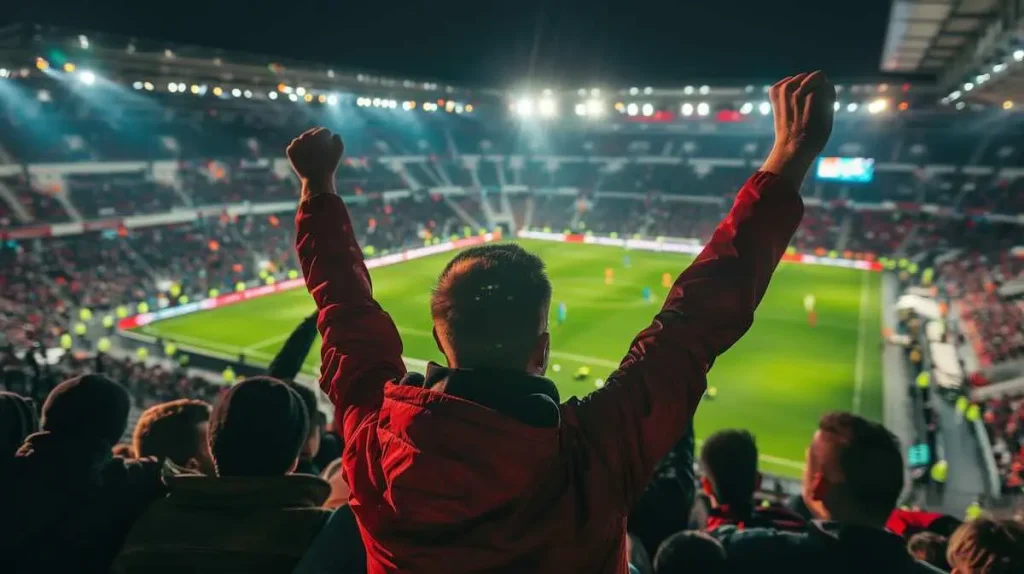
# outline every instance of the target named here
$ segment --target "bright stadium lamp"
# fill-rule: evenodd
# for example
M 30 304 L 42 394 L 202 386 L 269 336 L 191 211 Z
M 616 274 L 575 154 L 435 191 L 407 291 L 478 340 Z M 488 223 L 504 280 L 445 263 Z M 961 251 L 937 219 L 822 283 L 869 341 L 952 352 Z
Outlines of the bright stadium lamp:
M 146 91 L 153 91 L 155 87 L 151 82 L 147 81 L 143 83 L 143 86 Z
M 306 93 L 306 89 L 300 86 L 295 89 L 295 93 L 299 96 L 304 96 Z
M 534 110 L 534 104 L 532 99 L 523 97 L 519 99 L 515 104 L 515 112 L 522 117 L 532 117 Z
M 710 108 L 709 104 L 705 102 L 700 102 L 697 107 L 697 112 L 699 116 L 707 116 L 710 112 Z
M 858 104 L 854 102 L 852 102 L 847 105 L 847 111 L 853 113 L 851 112 L 856 112 L 858 108 Z
M 239 88 L 235 88 L 231 90 L 231 95 L 236 98 L 241 97 L 242 93 L 242 92 Z
M 178 87 L 177 84 L 172 82 L 173 83 L 169 83 L 167 87 L 168 91 L 172 93 L 176 93 L 178 91 Z
M 963 85 L 963 90 L 966 91 L 971 91 L 975 87 L 973 83 L 969 82 L 968 82 Z
M 688 117 L 693 115 L 694 111 L 694 107 L 692 103 L 684 103 L 681 107 L 681 111 L 682 115 Z
M 297 102 L 298 100 L 298 96 L 294 93 L 290 93 L 292 94 L 288 94 L 290 102 Z
M 834 110 L 835 111 L 839 111 L 841 107 L 841 105 L 839 101 L 835 101 L 833 106 Z
M 694 92 L 694 87 L 692 86 L 685 86 L 684 90 L 684 94 L 687 95 L 692 95 Z
M 247 99 L 248 99 L 252 97 L 252 93 L 250 89 L 249 91 L 248 89 L 243 92 L 243 96 Z
M 334 106 L 338 104 L 338 96 L 334 94 L 331 94 L 327 96 L 327 104 L 331 106 Z
M 644 103 L 641 109 L 643 116 L 648 117 L 652 116 L 654 113 L 654 106 L 649 103 Z
M 143 84 L 141 81 L 137 81 L 132 84 L 133 89 L 138 90 L 142 90 L 143 88 Z M 4 77 L 7 75 L 2 72 L 7 71 L 5 70 L 0 70 L 0 77 Z
M 710 87 L 707 85 L 702 85 L 699 90 L 700 95 L 707 95 L 710 91 Z
M 271 91 L 273 92 L 268 92 L 268 98 L 271 100 L 275 100 L 279 97 L 276 91 Z
M 748 115 L 752 112 L 754 107 L 752 102 L 745 102 L 740 108 L 739 112 L 743 115 Z
M 582 117 L 587 115 L 587 107 L 585 103 L 577 103 L 574 108 L 575 114 Z
M 1007 66 L 1005 63 L 998 63 L 994 65 L 993 64 L 992 71 L 994 73 L 1000 73 L 1006 70 Z
M 626 111 L 628 116 L 636 116 L 639 112 L 639 106 L 635 103 L 631 103 L 626 106 Z
M 871 114 L 877 114 L 885 111 L 888 107 L 888 100 L 880 98 L 873 101 L 868 104 L 868 112 Z
M 769 115 L 771 112 L 771 104 L 768 102 L 761 102 L 758 109 L 761 115 Z
M 548 118 L 555 117 L 557 114 L 557 105 L 554 99 L 546 97 L 541 99 L 538 105 L 538 109 L 541 116 Z
M 634 96 L 639 94 L 639 90 L 640 91 L 638 87 L 631 87 L 629 90 L 629 94 Z
M 1020 49 L 1013 51 L 1013 56 L 1014 60 L 1018 61 L 1024 61 L 1024 50 Z
M 586 107 L 587 115 L 594 117 L 599 117 L 605 115 L 606 111 L 604 101 L 597 99 L 591 99 L 586 102 Z M 596 89 L 591 91 L 592 93 L 597 90 Z

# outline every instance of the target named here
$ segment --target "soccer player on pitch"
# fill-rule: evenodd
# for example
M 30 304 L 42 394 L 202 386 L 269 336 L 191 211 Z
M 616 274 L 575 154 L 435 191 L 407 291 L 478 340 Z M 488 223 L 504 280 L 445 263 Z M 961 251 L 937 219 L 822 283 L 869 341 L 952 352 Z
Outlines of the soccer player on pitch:
M 605 269 L 605 284 L 610 286 L 613 282 L 614 278 L 614 270 L 610 267 Z
M 567 318 L 567 307 L 564 302 L 560 302 L 558 306 L 556 320 L 557 318 L 557 325 L 562 326 L 566 322 Z
M 815 305 L 816 301 L 813 294 L 806 294 L 804 300 L 804 306 L 807 314 L 809 326 L 813 328 L 816 324 L 817 314 L 816 316 Z

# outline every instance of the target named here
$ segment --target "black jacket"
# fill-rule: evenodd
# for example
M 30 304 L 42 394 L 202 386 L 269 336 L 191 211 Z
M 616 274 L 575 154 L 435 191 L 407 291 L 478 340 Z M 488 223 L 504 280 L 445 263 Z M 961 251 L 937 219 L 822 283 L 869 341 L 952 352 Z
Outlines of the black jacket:
M 746 530 L 733 534 L 727 548 L 729 572 L 755 572 L 759 574 L 778 573 L 795 574 L 827 572 L 833 574 L 931 574 L 941 571 L 914 559 L 907 551 L 905 541 L 899 536 L 882 529 L 848 526 L 827 522 L 810 522 L 806 533 L 789 533 L 760 528 Z
M 9 474 L 0 479 L 0 553 L 3 557 L 1 570 L 6 573 L 29 573 L 72 572 L 84 574 L 107 572 L 131 526 L 148 504 L 163 494 L 164 489 L 160 476 L 160 466 L 155 460 L 129 461 L 111 456 L 110 445 L 100 441 L 89 441 L 75 437 L 62 437 L 46 431 L 30 435 L 12 462 Z

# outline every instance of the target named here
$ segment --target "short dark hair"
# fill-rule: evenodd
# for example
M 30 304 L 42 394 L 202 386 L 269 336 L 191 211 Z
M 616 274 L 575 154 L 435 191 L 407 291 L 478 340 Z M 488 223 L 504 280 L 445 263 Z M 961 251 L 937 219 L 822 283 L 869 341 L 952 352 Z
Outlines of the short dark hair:
M 950 566 L 965 574 L 1007 574 L 1024 572 L 1024 524 L 1013 520 L 995 520 L 988 518 L 980 518 L 973 521 L 964 523 L 950 537 L 946 556 Z
M 320 420 L 317 397 L 315 391 L 307 385 L 293 381 L 286 381 L 290 388 L 297 393 L 305 406 L 311 432 L 314 426 L 319 426 Z
M 168 459 L 178 465 L 184 465 L 192 458 L 196 456 L 202 441 L 206 441 L 206 436 L 200 436 L 198 429 L 199 425 L 210 420 L 211 406 L 203 401 L 191 399 L 180 399 L 155 405 L 143 412 L 136 425 L 132 440 L 135 456 L 140 458 L 151 456 L 160 459 Z
M 696 531 L 683 531 L 672 535 L 661 544 L 654 559 L 654 569 L 657 574 L 686 574 L 698 572 L 709 574 L 715 574 L 726 571 L 726 553 L 721 543 L 707 533 Z
M 431 312 L 438 335 L 450 348 L 461 367 L 492 367 L 522 369 L 528 361 L 537 339 L 544 309 L 550 304 L 552 289 L 541 259 L 515 244 L 482 245 L 464 250 L 452 259 L 441 273 L 431 299 Z
M 714 487 L 715 494 L 720 503 L 733 506 L 740 510 L 753 508 L 753 494 L 757 488 L 758 452 L 754 436 L 746 430 L 728 429 L 714 433 L 706 439 L 701 450 L 700 459 L 705 474 Z
M 924 531 L 913 535 L 909 540 L 907 546 L 908 551 L 917 559 L 923 561 L 944 571 L 948 571 L 949 567 L 945 555 L 948 541 L 946 537 L 936 533 L 928 531 Z
M 273 476 L 287 474 L 297 459 L 308 434 L 308 416 L 301 397 L 284 382 L 268 377 L 254 377 L 242 381 L 228 389 L 215 406 L 211 416 L 209 438 L 211 452 L 219 476 Z
M 895 436 L 883 426 L 848 412 L 832 412 L 824 415 L 819 422 L 819 429 L 835 463 L 836 469 L 843 477 L 843 487 L 851 500 L 869 516 L 884 521 L 895 508 L 904 484 L 904 466 L 899 444 Z

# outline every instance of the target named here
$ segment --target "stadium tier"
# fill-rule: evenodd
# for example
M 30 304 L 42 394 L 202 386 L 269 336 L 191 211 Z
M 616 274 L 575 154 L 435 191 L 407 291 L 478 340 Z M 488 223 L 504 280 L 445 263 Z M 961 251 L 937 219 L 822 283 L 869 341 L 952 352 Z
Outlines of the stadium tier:
M 545 91 L 529 95 L 331 72 L 309 63 L 268 66 L 199 49 L 36 52 L 46 33 L 22 43 L 0 41 L 0 363 L 3 389 L 48 404 L 88 384 L 127 389 L 129 427 L 112 430 L 144 467 L 141 435 L 169 400 L 226 405 L 246 391 L 272 395 L 281 383 L 262 374 L 298 382 L 274 402 L 302 413 L 304 450 L 324 433 L 323 461 L 303 450 L 289 471 L 324 475 L 339 506 L 373 480 L 357 474 L 364 458 L 383 475 L 422 463 L 415 441 L 443 441 L 418 426 L 371 456 L 355 456 L 358 446 L 391 438 L 355 419 L 372 399 L 401 405 L 382 425 L 479 403 L 474 415 L 481 437 L 495 432 L 480 416 L 525 426 L 526 448 L 502 445 L 501 456 L 540 456 L 531 441 L 549 428 L 535 398 L 552 406 L 556 424 L 589 428 L 555 442 L 583 447 L 619 431 L 608 426 L 639 419 L 642 435 L 661 443 L 660 428 L 647 428 L 663 405 L 654 396 L 666 378 L 685 370 L 706 385 L 675 410 L 674 424 L 693 416 L 669 453 L 652 461 L 627 427 L 613 441 L 647 467 L 640 483 L 601 485 L 607 491 L 638 491 L 610 522 L 628 523 L 631 547 L 654 549 L 673 532 L 652 530 L 697 525 L 722 552 L 743 546 L 745 527 L 807 533 L 816 518 L 834 519 L 806 482 L 821 450 L 870 443 L 844 480 L 864 482 L 868 491 L 904 486 L 881 506 L 886 537 L 918 530 L 949 536 L 961 513 L 1002 516 L 1024 504 L 1024 119 L 1012 106 L 958 105 L 933 85 L 847 83 L 821 115 L 835 122 L 791 186 L 788 170 L 750 177 L 778 155 L 768 86 Z M 502 344 L 485 345 L 495 331 L 517 328 L 517 315 L 459 342 L 492 361 L 457 369 L 451 326 L 473 321 L 452 310 L 461 295 L 450 276 L 507 265 L 527 266 L 473 288 L 474 310 L 491 304 L 499 291 L 510 310 L 531 297 L 529 282 L 542 275 L 513 244 L 541 258 L 551 293 L 541 359 L 531 356 L 528 398 L 476 390 L 435 404 L 415 393 L 445 394 L 460 376 L 510 377 Z M 330 179 L 297 178 L 295 149 L 319 136 L 292 140 L 313 126 L 325 126 L 344 139 L 344 154 L 332 180 L 341 202 L 315 187 Z M 216 446 L 215 430 L 202 430 L 205 454 L 175 460 L 155 453 L 165 488 L 186 474 L 239 478 L 202 460 Z M 408 504 L 406 485 L 347 514 L 353 531 L 380 526 L 370 508 Z M 629 382 L 645 396 L 606 408 L 600 421 L 581 415 Z M 751 471 L 746 501 L 725 503 L 725 476 Z M 131 572 L 146 545 L 129 536 L 113 571 Z M 446 524 L 429 504 L 402 517 L 402 527 Z M 685 502 L 666 519 L 647 498 L 681 490 Z M 20 435 L 6 457 L 34 454 L 33 440 Z M 201 425 L 227 425 L 227 415 L 207 407 Z M 575 457 L 602 468 L 624 463 L 615 456 Z M 489 466 L 494 481 L 526 479 Z M 366 393 L 359 385 L 387 377 L 388 386 Z M 131 535 L 144 537 L 154 503 Z M 707 306 L 686 306 L 687 293 L 703 294 Z M 686 349 L 668 348 L 660 337 L 680 336 Z M 790 242 L 772 246 L 790 217 Z M 459 515 L 481 498 L 450 503 Z M 460 426 L 456 442 L 476 440 Z

